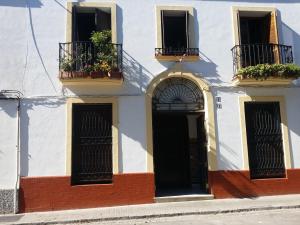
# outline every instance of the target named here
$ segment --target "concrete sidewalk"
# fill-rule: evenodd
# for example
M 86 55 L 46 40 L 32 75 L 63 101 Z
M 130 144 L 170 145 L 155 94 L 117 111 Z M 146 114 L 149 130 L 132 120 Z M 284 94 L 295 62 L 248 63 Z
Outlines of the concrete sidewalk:
M 277 196 L 261 197 L 249 199 L 229 199 L 215 200 L 193 201 L 185 202 L 163 203 L 159 203 L 139 205 L 86 209 L 76 210 L 70 210 L 49 212 L 31 213 L 12 215 L 4 215 L 0 216 L 0 225 L 5 224 L 63 224 L 85 222 L 107 221 L 131 219 L 153 218 L 164 217 L 169 217 L 187 215 L 204 215 L 224 213 L 242 212 L 251 211 L 269 210 L 280 209 L 300 208 L 300 195 L 284 195 L 282 196 Z

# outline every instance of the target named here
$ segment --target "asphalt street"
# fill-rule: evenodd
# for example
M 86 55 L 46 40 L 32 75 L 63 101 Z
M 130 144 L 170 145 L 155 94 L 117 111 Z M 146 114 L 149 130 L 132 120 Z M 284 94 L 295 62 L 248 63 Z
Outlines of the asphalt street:
M 146 225 L 201 225 L 199 224 L 208 225 L 300 225 L 300 209 L 284 209 L 280 210 L 272 210 L 252 212 L 242 213 L 233 213 L 210 215 L 182 216 L 176 217 L 169 217 L 150 219 L 127 220 L 115 221 L 110 221 L 90 223 L 79 223 L 82 225 Z

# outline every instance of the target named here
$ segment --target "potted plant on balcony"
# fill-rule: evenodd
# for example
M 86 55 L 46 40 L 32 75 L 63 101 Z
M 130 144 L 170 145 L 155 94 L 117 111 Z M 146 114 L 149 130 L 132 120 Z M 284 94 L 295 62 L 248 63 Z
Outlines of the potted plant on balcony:
M 104 62 L 99 62 L 94 64 L 93 71 L 91 73 L 91 77 L 94 78 L 101 78 L 105 77 L 105 76 L 109 70 Z
M 72 78 L 73 76 L 72 69 L 73 71 L 74 62 L 73 60 L 67 57 L 64 57 L 60 62 L 60 77 L 61 79 Z
M 76 67 L 73 72 L 73 77 L 76 78 L 87 78 L 91 76 L 90 74 L 93 70 L 93 66 L 91 62 L 92 60 L 92 55 L 90 51 L 87 50 L 89 49 L 84 48 L 80 45 L 78 45 L 76 50 L 76 54 L 73 55 L 76 55 Z
M 93 70 L 94 69 L 92 65 L 88 64 L 84 65 L 80 72 L 82 72 L 84 78 L 85 77 L 91 77 L 91 74 Z
M 116 71 L 119 73 L 119 78 L 120 76 L 119 70 L 115 70 L 118 67 L 114 65 L 116 61 L 117 57 L 115 46 L 111 43 L 111 31 L 109 30 L 104 30 L 100 32 L 92 32 L 91 38 L 90 38 L 95 47 L 97 52 L 96 57 L 96 62 L 94 65 L 94 70 L 91 74 L 92 78 L 97 78 L 102 77 L 106 75 L 109 77 L 114 77 Z
M 293 64 L 259 64 L 255 66 L 251 66 L 244 68 L 240 69 L 233 79 L 234 84 L 239 85 L 286 85 L 291 84 L 292 80 L 296 79 L 300 77 L 300 66 Z

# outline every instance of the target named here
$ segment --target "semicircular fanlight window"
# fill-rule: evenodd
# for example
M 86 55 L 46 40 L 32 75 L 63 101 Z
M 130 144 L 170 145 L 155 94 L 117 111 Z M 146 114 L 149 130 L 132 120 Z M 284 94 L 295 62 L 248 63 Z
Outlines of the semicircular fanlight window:
M 183 78 L 170 78 L 160 83 L 155 89 L 152 100 L 153 106 L 153 110 L 158 111 L 196 111 L 204 109 L 204 102 L 203 95 L 201 91 L 195 83 L 187 79 Z

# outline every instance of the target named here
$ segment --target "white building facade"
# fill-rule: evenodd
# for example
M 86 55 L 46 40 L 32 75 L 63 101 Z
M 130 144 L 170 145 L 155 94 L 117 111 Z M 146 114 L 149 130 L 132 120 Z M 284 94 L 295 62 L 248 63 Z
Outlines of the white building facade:
M 300 123 L 298 117 L 300 109 L 300 95 L 297 74 L 290 70 L 281 76 L 273 76 L 255 79 L 239 76 L 240 69 L 258 65 L 300 65 L 300 29 L 299 18 L 300 2 L 295 0 L 254 1 L 200 0 L 155 0 L 74 1 L 54 0 L 1 0 L 0 5 L 0 33 L 1 48 L 0 73 L 2 78 L 0 84 L 0 212 L 28 212 L 145 203 L 154 202 L 156 197 L 164 196 L 173 191 L 177 193 L 206 193 L 218 198 L 287 194 L 300 192 Z M 98 46 L 90 40 L 91 31 L 97 31 L 101 34 L 110 29 L 112 45 Z M 110 51 L 102 50 L 109 46 Z

